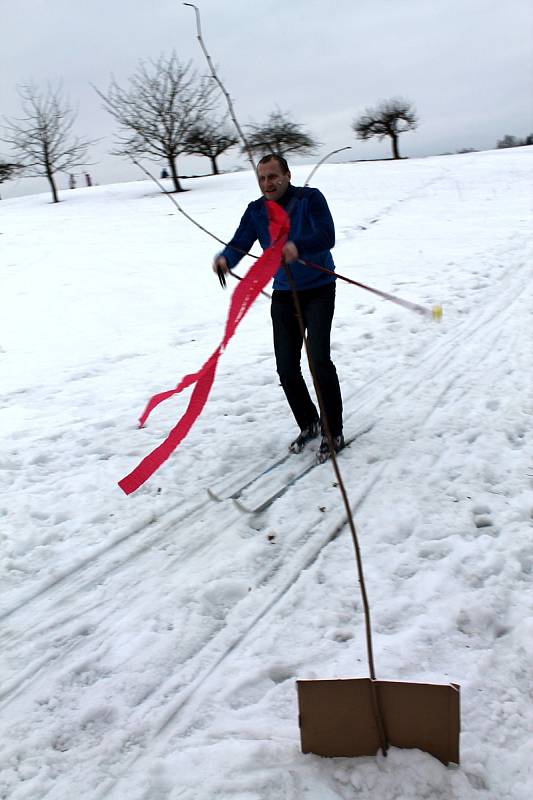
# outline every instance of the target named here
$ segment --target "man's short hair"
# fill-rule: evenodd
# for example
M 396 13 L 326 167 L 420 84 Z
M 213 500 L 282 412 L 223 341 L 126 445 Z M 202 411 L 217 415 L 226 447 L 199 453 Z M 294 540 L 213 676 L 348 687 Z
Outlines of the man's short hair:
M 257 166 L 265 164 L 273 160 L 277 162 L 281 169 L 284 174 L 290 172 L 289 167 L 287 162 L 285 158 L 277 154 L 272 153 L 264 156 L 260 159 Z

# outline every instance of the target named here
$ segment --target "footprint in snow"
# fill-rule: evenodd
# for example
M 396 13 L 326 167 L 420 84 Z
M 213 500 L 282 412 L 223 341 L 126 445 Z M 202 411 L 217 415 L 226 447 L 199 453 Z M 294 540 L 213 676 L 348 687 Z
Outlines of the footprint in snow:
M 525 432 L 522 428 L 518 428 L 514 431 L 507 431 L 506 436 L 511 446 L 515 449 L 519 449 L 523 447 L 525 443 Z
M 493 522 L 490 508 L 485 504 L 478 504 L 473 507 L 472 511 L 475 525 L 478 529 L 487 528 L 493 528 Z

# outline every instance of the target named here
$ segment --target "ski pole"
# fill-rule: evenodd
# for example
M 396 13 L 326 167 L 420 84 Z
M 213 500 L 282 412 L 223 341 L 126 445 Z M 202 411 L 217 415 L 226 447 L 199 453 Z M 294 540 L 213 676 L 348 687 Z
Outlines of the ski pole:
M 442 305 L 436 305 L 431 308 L 432 309 L 396 296 L 345 276 L 335 271 L 336 277 L 348 283 L 356 286 L 410 310 L 414 311 L 423 315 L 429 315 L 436 320 L 441 320 L 443 313 Z M 328 269 L 308 260 L 298 259 L 299 263 L 325 273 L 331 273 L 331 270 Z

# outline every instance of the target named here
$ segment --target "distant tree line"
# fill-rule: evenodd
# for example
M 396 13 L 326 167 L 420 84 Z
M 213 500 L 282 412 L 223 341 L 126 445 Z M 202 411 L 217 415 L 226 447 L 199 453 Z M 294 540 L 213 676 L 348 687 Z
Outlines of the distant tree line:
M 503 138 L 498 141 L 496 145 L 497 149 L 502 149 L 522 146 L 533 145 L 533 133 L 532 133 L 522 139 L 513 135 L 506 134 Z
M 533 133 L 532 133 L 522 139 L 513 135 L 507 134 L 497 141 L 496 145 L 496 149 L 502 149 L 525 146 L 529 145 L 533 145 Z M 477 152 L 477 149 L 468 147 L 470 148 L 465 148 L 455 151 L 459 154 L 465 154 Z
M 102 101 L 104 109 L 115 119 L 118 129 L 113 154 L 133 160 L 144 158 L 165 163 L 175 191 L 182 191 L 177 161 L 180 155 L 204 156 L 210 160 L 212 174 L 219 174 L 218 157 L 241 143 L 229 127 L 224 114 L 218 110 L 214 84 L 210 79 L 199 77 L 189 63 L 184 63 L 173 53 L 148 63 L 141 62 L 125 87 L 113 79 L 106 91 L 93 87 Z M 88 151 L 93 142 L 76 136 L 73 131 L 76 115 L 60 87 L 39 88 L 34 83 L 19 88 L 22 111 L 20 118 L 4 118 L 4 132 L 0 140 L 9 145 L 12 153 L 10 158 L 0 156 L 0 184 L 19 175 L 45 177 L 49 183 L 54 203 L 58 201 L 57 176 L 87 165 Z M 252 150 L 257 153 L 274 152 L 284 155 L 291 153 L 311 153 L 319 144 L 285 113 L 273 111 L 264 124 L 248 124 L 247 132 Z
M 177 162 L 181 155 L 194 155 L 209 158 L 212 174 L 219 174 L 218 158 L 232 148 L 245 149 L 229 125 L 226 114 L 220 111 L 212 79 L 198 76 L 189 63 L 182 63 L 174 52 L 147 63 L 141 61 L 126 85 L 119 85 L 114 78 L 106 91 L 93 86 L 105 109 L 117 123 L 116 141 L 112 154 L 136 161 L 143 158 L 165 163 L 164 172 L 171 177 L 174 191 L 182 191 Z M 74 129 L 76 114 L 60 87 L 39 88 L 32 83 L 19 88 L 22 117 L 4 120 L 4 133 L 0 140 L 9 145 L 12 155 L 8 158 L 0 156 L 0 184 L 19 175 L 44 177 L 48 180 L 54 202 L 58 202 L 57 174 L 68 173 L 88 164 L 88 149 L 95 142 L 75 136 Z M 314 153 L 320 144 L 303 126 L 293 121 L 287 113 L 275 108 L 263 123 L 251 123 L 245 126 L 247 143 L 251 152 L 260 156 L 269 153 L 282 155 Z M 418 117 L 413 103 L 403 98 L 394 97 L 366 110 L 352 121 L 352 129 L 358 140 L 389 139 L 393 158 L 400 159 L 399 139 L 401 135 L 418 127 Z M 523 140 L 511 135 L 504 136 L 497 144 L 498 149 L 533 144 L 532 134 Z M 461 152 L 473 152 L 469 147 Z
M 22 165 L 12 162 L 0 158 L 0 185 L 3 183 L 12 179 L 18 174 L 22 171 Z M 1 194 L 0 197 L 1 200 Z
M 217 158 L 230 149 L 240 146 L 241 153 L 245 150 L 217 107 L 214 85 L 210 79 L 199 77 L 189 63 L 184 63 L 173 53 L 148 63 L 141 62 L 125 87 L 113 79 L 106 91 L 94 87 L 106 110 L 116 121 L 118 129 L 113 154 L 135 161 L 143 157 L 165 164 L 164 172 L 171 177 L 174 191 L 182 191 L 177 162 L 180 155 L 204 156 L 210 160 L 212 173 L 219 174 Z M 58 202 L 57 174 L 68 174 L 87 164 L 88 150 L 93 142 L 76 136 L 73 131 L 76 115 L 60 87 L 47 86 L 44 90 L 30 83 L 19 90 L 23 115 L 16 119 L 5 119 L 5 131 L 0 140 L 10 145 L 13 155 L 11 159 L 0 158 L 0 183 L 19 175 L 44 177 L 48 180 L 54 202 Z M 276 108 L 261 124 L 251 123 L 245 126 L 248 148 L 259 156 L 272 152 L 286 157 L 290 154 L 310 154 L 319 147 L 319 142 L 287 113 Z M 398 140 L 401 133 L 416 128 L 417 122 L 415 110 L 409 102 L 395 98 L 365 112 L 352 126 L 359 139 L 390 137 L 394 158 L 399 158 Z

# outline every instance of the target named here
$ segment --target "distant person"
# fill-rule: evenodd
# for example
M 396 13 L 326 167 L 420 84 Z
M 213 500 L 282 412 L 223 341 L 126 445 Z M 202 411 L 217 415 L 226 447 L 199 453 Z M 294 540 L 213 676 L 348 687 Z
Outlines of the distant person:
M 289 405 L 301 433 L 288 445 L 292 453 L 300 453 L 308 443 L 322 432 L 322 440 L 317 451 L 317 461 L 322 464 L 330 454 L 324 423 L 320 419 L 301 372 L 301 354 L 303 341 L 290 286 L 284 264 L 290 265 L 290 272 L 297 291 L 310 353 L 314 366 L 335 451 L 341 450 L 344 446 L 341 393 L 337 373 L 330 355 L 330 335 L 335 303 L 335 267 L 330 250 L 335 244 L 334 224 L 326 200 L 318 189 L 307 187 L 293 187 L 288 164 L 284 158 L 272 154 L 264 157 L 258 162 L 257 177 L 262 197 L 249 204 L 231 241 L 214 260 L 213 269 L 220 274 L 234 268 L 257 239 L 265 250 L 270 244 L 265 200 L 275 201 L 290 215 L 290 233 L 282 252 L 283 261 L 274 277 L 271 311 L 277 372 Z M 308 259 L 326 269 L 318 271 L 302 263 L 301 259 Z
M 92 182 L 91 177 L 89 173 L 85 173 L 84 175 L 87 187 L 91 187 L 92 186 Z
M 160 174 L 161 179 L 165 179 L 169 177 L 169 174 L 166 168 L 163 168 L 161 171 L 161 176 Z
M 76 180 L 74 174 L 70 174 L 69 177 L 69 188 L 72 189 L 76 188 Z

